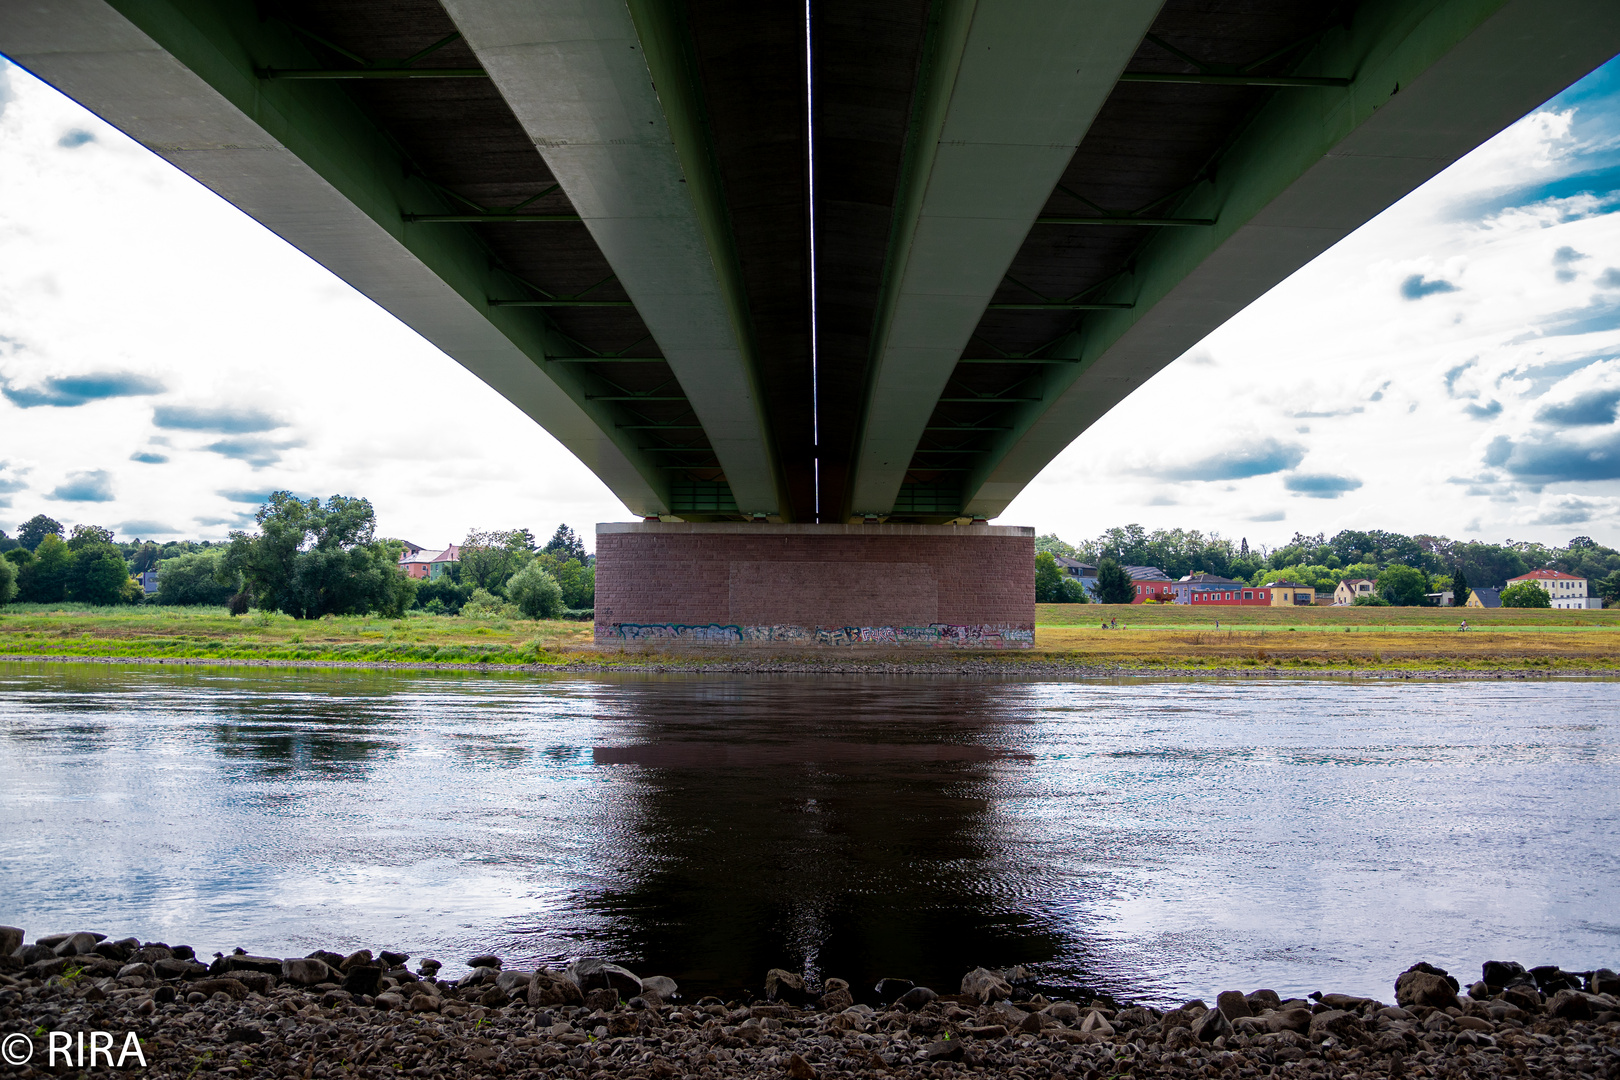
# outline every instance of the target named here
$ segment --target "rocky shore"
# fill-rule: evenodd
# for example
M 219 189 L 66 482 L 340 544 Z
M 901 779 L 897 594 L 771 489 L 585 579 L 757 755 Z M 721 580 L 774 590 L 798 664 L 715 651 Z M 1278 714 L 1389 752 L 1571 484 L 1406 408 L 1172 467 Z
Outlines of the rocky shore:
M 615 653 L 598 660 L 582 649 L 553 664 L 513 664 L 463 662 L 319 660 L 182 657 L 138 657 L 31 654 L 0 655 L 0 663 L 86 664 L 408 671 L 476 672 L 498 674 L 568 674 L 850 675 L 1097 679 L 1102 678 L 1164 678 L 1269 680 L 1343 678 L 1370 681 L 1414 680 L 1479 681 L 1614 678 L 1617 669 L 1610 667 L 1472 667 L 1463 665 L 1414 668 L 1354 666 L 1301 669 L 1243 665 L 1219 666 L 1132 665 L 1117 663 L 1092 663 L 1028 653 L 958 655 L 928 650 L 900 656 L 888 651 L 866 654 L 831 652 L 823 656 L 721 655 L 623 655 Z
M 484 1077 L 763 1078 L 1004 1076 L 1024 1080 L 1058 1077 L 1299 1078 L 1551 1076 L 1582 1080 L 1620 1079 L 1620 975 L 1489 961 L 1470 987 L 1424 963 L 1396 977 L 1392 1004 L 1333 992 L 1288 999 L 1272 990 L 1228 991 L 1166 1011 L 1097 996 L 1060 1001 L 1040 993 L 1021 971 L 972 970 L 948 993 L 890 978 L 867 990 L 832 977 L 817 986 L 788 971 L 772 970 L 754 995 L 687 999 L 670 977 L 642 976 L 600 958 L 581 958 L 565 970 L 509 971 L 496 956 L 469 957 L 462 977 L 440 979 L 441 963 L 384 950 L 279 959 L 237 951 L 202 959 L 189 947 L 85 933 L 49 935 L 25 945 L 22 930 L 0 926 L 0 1074 L 28 1077 L 136 1068 L 153 1077 Z

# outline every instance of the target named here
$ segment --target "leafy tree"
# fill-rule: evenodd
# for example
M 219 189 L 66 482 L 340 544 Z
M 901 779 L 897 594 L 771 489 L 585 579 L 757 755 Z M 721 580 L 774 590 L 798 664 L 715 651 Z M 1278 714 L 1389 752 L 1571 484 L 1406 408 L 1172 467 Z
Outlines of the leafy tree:
M 1098 602 L 1108 604 L 1127 604 L 1132 602 L 1135 596 L 1133 584 L 1128 574 L 1120 564 L 1111 558 L 1105 558 L 1100 562 L 1096 589 Z
M 507 581 L 527 558 L 527 550 L 523 545 L 523 531 L 475 531 L 470 531 L 460 546 L 460 578 L 462 582 L 495 594 L 501 594 Z
M 162 549 L 156 544 L 149 541 L 142 545 L 129 556 L 131 575 L 138 575 L 157 566 L 163 556 Z
M 1453 570 L 1451 585 L 1454 606 L 1461 606 L 1465 605 L 1471 593 L 1465 572 L 1460 564 Z
M 0 529 L 0 555 L 21 546 L 16 539 L 9 537 L 3 529 Z
M 260 610 L 278 610 L 299 618 L 316 618 L 329 614 L 362 614 L 374 611 L 390 617 L 399 615 L 414 599 L 415 585 L 396 565 L 402 548 L 398 541 L 380 541 L 375 538 L 375 513 L 367 499 L 333 495 L 324 504 L 316 497 L 303 503 L 288 492 L 278 490 L 256 514 L 260 533 L 233 532 L 221 566 L 227 579 L 239 576 Z
M 193 605 L 226 606 L 231 596 L 238 591 L 235 578 L 225 579 L 222 574 L 222 553 L 217 551 L 181 555 L 158 563 L 158 586 L 156 602 L 163 605 L 189 606 Z
M 35 553 L 24 547 L 18 546 L 7 551 L 0 557 L 9 562 L 20 572 L 22 567 L 33 560 Z
M 1620 570 L 1616 570 L 1594 584 L 1598 593 L 1604 600 L 1606 606 L 1620 604 Z
M 112 546 L 113 534 L 111 530 L 98 526 L 81 524 L 73 527 L 68 542 L 69 549 L 77 552 L 96 545 L 103 545 Z
M 584 547 L 583 543 L 570 527 L 565 524 L 560 524 L 553 536 L 543 549 L 545 553 L 561 557 L 565 560 L 571 558 L 576 559 L 583 564 L 588 564 L 591 560 Z
M 1047 534 L 1036 537 L 1034 545 L 1037 552 L 1048 552 L 1056 556 L 1059 555 L 1070 558 L 1078 558 L 1075 547 L 1061 540 L 1054 534 Z
M 1390 602 L 1382 597 L 1375 594 L 1362 594 L 1355 597 L 1352 601 L 1352 606 L 1390 606 Z
M 567 607 L 576 610 L 594 608 L 594 565 L 586 565 L 576 558 L 561 559 L 558 555 L 541 552 L 534 561 L 549 572 L 557 581 L 563 591 L 564 601 Z
M 1501 606 L 1516 608 L 1551 608 L 1550 594 L 1540 586 L 1530 581 L 1516 583 L 1504 589 L 1500 595 Z
M 553 619 L 561 615 L 565 606 L 563 589 L 551 573 L 536 560 L 530 562 L 510 579 L 507 586 L 507 597 L 530 619 Z
M 1050 551 L 1041 551 L 1036 555 L 1034 563 L 1034 583 L 1035 599 L 1037 603 L 1050 603 L 1057 602 L 1061 593 L 1062 575 Z
M 531 552 L 536 551 L 537 545 L 532 531 L 526 528 L 513 530 L 510 536 L 510 542 L 514 547 Z
M 25 602 L 40 603 L 59 603 L 66 599 L 68 573 L 72 562 L 72 554 L 58 533 L 46 533 L 33 552 L 33 558 L 21 567 L 18 582 L 20 599 Z
M 17 594 L 17 572 L 15 564 L 9 560 L 0 558 L 0 608 L 10 602 Z
M 126 602 L 125 587 L 130 580 L 127 565 L 121 553 L 112 544 L 75 536 L 75 540 L 83 539 L 82 547 L 72 552 L 73 540 L 68 545 L 71 555 L 66 577 L 68 600 L 99 606 L 110 606 Z
M 63 531 L 62 524 L 41 514 L 28 520 L 19 528 L 18 539 L 24 547 L 31 551 L 37 551 L 45 536 L 54 535 L 60 538 Z
M 1412 566 L 1396 563 L 1385 568 L 1378 577 L 1376 584 L 1378 594 L 1393 606 L 1426 606 L 1430 583 L 1428 577 L 1423 571 Z

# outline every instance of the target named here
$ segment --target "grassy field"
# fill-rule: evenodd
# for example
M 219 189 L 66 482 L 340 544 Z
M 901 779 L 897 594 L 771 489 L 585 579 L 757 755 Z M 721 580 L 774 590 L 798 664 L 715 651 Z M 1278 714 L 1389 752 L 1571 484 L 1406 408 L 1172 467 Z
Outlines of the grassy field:
M 0 610 L 0 655 L 40 655 L 100 657 L 524 664 L 561 662 L 559 652 L 591 642 L 592 624 L 572 621 L 481 620 L 419 614 L 396 620 L 361 617 L 331 617 L 301 622 L 281 614 L 257 613 L 233 618 L 224 608 L 142 607 L 89 608 L 78 606 L 12 605 Z
M 1120 664 L 1153 667 L 1265 666 L 1296 669 L 1435 668 L 1589 669 L 1620 667 L 1620 609 L 1594 610 L 1331 607 L 1193 609 L 1184 605 L 1038 605 L 1036 643 L 1043 653 L 1085 655 Z M 1120 629 L 1100 629 L 1103 621 L 1117 621 Z M 1458 630 L 1465 618 L 1470 630 Z
M 1226 608 L 1215 626 L 1216 614 L 1183 606 L 1038 605 L 1035 650 L 993 654 L 1010 669 L 1055 663 L 1087 668 L 1215 670 L 1260 668 L 1300 672 L 1392 670 L 1540 671 L 1620 669 L 1620 609 L 1592 611 L 1353 608 Z M 467 618 L 418 615 L 400 619 L 332 617 L 304 622 L 262 612 L 234 618 L 221 608 L 87 608 L 75 606 L 11 605 L 0 610 L 0 656 L 457 664 L 552 665 L 585 662 L 633 666 L 704 659 L 762 658 L 759 651 L 699 650 L 644 652 L 594 648 L 591 623 Z M 930 651 L 905 654 L 915 662 L 934 664 L 957 654 Z M 832 650 L 814 652 L 813 660 L 835 660 L 849 653 Z M 1100 629 L 1103 620 L 1117 620 L 1119 629 Z M 1473 629 L 1456 629 L 1464 617 Z

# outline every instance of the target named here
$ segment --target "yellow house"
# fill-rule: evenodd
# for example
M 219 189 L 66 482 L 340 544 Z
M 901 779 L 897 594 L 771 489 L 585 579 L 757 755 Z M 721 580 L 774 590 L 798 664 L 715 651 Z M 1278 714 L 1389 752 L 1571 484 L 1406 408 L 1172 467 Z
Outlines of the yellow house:
M 1337 606 L 1351 605 L 1357 597 L 1374 595 L 1374 583 L 1366 579 L 1346 579 L 1337 586 L 1333 594 L 1333 603 Z
M 1286 581 L 1266 582 L 1264 587 L 1270 590 L 1270 606 L 1309 606 L 1314 604 L 1315 596 L 1314 588 Z

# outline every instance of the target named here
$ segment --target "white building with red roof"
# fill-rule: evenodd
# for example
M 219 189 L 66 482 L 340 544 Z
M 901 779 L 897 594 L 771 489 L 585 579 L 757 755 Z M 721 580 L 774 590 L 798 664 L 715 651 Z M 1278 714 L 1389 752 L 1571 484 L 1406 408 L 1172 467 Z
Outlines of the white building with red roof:
M 1547 591 L 1552 608 L 1578 609 L 1601 608 L 1603 604 L 1601 597 L 1589 596 L 1588 579 L 1549 569 L 1539 569 L 1511 579 L 1507 583 L 1508 588 L 1522 582 L 1532 582 Z

